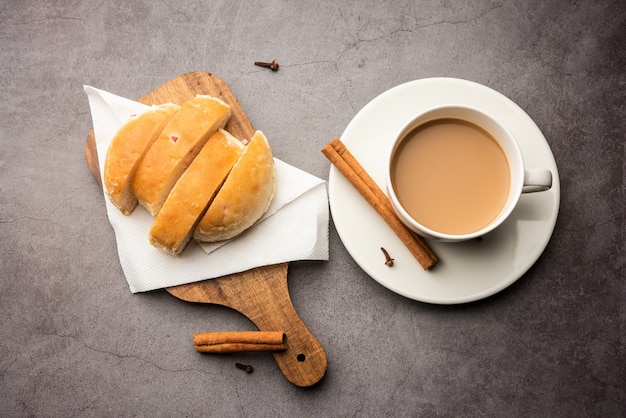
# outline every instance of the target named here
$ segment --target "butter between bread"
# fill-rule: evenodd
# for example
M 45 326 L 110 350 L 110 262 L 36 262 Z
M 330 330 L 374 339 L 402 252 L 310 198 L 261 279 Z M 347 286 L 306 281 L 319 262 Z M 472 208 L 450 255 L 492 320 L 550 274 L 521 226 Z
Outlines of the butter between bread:
M 238 139 L 224 129 L 231 115 L 230 106 L 217 98 L 205 95 L 199 95 L 179 106 L 172 104 L 154 106 L 146 112 L 133 118 L 119 129 L 107 152 L 104 169 L 104 183 L 107 196 L 123 214 L 130 215 L 139 203 L 155 217 L 148 239 L 152 245 L 170 254 L 178 256 L 192 239 L 201 242 L 213 242 L 234 238 L 256 223 L 267 210 L 274 195 L 276 178 L 271 148 L 262 131 L 256 131 L 250 139 Z

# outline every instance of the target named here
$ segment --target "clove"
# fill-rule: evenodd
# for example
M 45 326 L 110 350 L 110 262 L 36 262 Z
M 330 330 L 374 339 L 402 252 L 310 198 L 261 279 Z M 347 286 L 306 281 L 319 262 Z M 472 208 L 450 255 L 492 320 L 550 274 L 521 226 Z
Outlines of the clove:
M 250 365 L 246 365 L 239 363 L 235 363 L 235 366 L 239 369 L 243 370 L 247 373 L 252 373 L 253 371 L 253 367 Z
M 254 64 L 258 66 L 270 68 L 273 71 L 277 71 L 279 68 L 279 64 L 274 60 L 271 62 L 255 62 Z
M 384 255 L 386 259 L 385 261 L 385 265 L 391 267 L 394 265 L 394 259 L 390 257 L 389 253 L 382 247 L 380 247 L 380 248 Z

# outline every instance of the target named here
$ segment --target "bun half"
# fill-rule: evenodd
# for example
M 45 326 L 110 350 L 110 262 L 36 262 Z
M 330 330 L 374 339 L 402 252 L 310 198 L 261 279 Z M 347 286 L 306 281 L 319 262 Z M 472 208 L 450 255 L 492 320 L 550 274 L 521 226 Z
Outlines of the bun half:
M 165 127 L 154 143 L 146 153 L 138 168 L 132 183 L 132 189 L 139 202 L 154 216 L 158 213 L 175 183 L 195 158 L 210 137 L 217 131 L 225 126 L 231 115 L 231 108 L 221 100 L 210 96 L 199 95 L 185 103 Z
M 274 195 L 276 179 L 274 162 L 271 148 L 264 134 L 260 131 L 256 131 L 246 147 L 245 151 L 231 171 L 221 189 L 196 227 L 194 239 L 201 242 L 213 242 L 233 238 L 254 224 L 267 210 Z
M 154 246 L 174 255 L 179 255 L 183 250 L 193 235 L 194 228 L 219 190 L 231 169 L 240 156 L 244 148 L 241 142 L 224 130 L 220 130 L 212 136 L 189 167 L 176 183 L 157 216 L 150 231 L 149 239 Z
M 105 157 L 104 168 L 104 178 L 105 190 L 111 201 L 124 215 L 131 215 L 138 202 L 131 188 L 131 184 L 138 166 L 145 154 L 181 106 L 173 104 L 164 104 L 155 106 L 139 116 L 132 118 L 120 128 L 113 139 Z

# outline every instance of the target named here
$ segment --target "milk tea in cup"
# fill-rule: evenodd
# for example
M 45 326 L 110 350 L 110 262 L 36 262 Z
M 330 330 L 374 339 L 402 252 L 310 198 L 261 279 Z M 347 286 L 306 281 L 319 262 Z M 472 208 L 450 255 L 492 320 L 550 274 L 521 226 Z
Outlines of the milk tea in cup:
M 525 170 L 522 156 L 517 143 L 509 131 L 494 119 L 483 112 L 466 106 L 441 106 L 424 112 L 411 120 L 396 137 L 388 159 L 387 187 L 392 206 L 402 221 L 411 229 L 423 236 L 444 241 L 462 241 L 486 234 L 502 223 L 514 208 L 525 185 L 524 178 L 533 183 L 528 190 L 547 190 L 551 184 L 550 170 L 541 170 L 538 181 L 530 170 Z

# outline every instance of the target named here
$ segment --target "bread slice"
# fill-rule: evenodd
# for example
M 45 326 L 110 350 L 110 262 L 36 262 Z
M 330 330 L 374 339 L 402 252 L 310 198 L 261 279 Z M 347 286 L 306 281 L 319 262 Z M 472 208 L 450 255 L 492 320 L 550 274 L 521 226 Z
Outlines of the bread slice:
M 243 152 L 244 146 L 240 141 L 224 130 L 219 130 L 208 141 L 186 171 L 179 179 L 168 196 L 157 216 L 150 231 L 149 241 L 155 246 L 174 255 L 179 255 L 193 236 L 194 228 L 221 187 L 232 168 Z
M 137 205 L 137 200 L 131 189 L 131 183 L 138 166 L 146 152 L 175 114 L 181 107 L 174 104 L 163 104 L 157 106 L 153 106 L 144 113 L 131 119 L 119 128 L 107 151 L 104 164 L 104 182 L 106 192 L 112 203 L 125 215 L 130 215 Z
M 171 190 L 185 170 L 191 163 L 212 135 L 225 126 L 231 115 L 231 109 L 226 103 L 214 97 L 203 95 L 199 95 L 183 104 L 182 107 L 171 120 L 144 156 L 135 174 L 132 184 L 132 189 L 139 202 L 154 216 L 158 213 Z
M 243 154 L 231 171 L 219 192 L 196 227 L 194 234 L 194 239 L 201 242 L 213 242 L 233 238 L 254 224 L 266 211 L 274 195 L 276 179 L 274 162 L 270 146 L 264 134 L 260 131 L 256 131 L 247 146 Z

